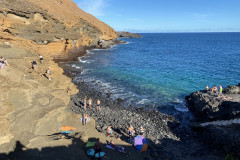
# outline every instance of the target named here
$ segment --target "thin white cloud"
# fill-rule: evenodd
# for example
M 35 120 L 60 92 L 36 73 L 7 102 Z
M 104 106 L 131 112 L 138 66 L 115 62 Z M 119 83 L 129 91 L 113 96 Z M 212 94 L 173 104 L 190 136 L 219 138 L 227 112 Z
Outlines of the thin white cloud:
M 82 1 L 78 3 L 78 7 L 91 14 L 95 16 L 103 16 L 105 15 L 104 11 L 108 6 L 109 5 L 107 0 L 82 0 Z

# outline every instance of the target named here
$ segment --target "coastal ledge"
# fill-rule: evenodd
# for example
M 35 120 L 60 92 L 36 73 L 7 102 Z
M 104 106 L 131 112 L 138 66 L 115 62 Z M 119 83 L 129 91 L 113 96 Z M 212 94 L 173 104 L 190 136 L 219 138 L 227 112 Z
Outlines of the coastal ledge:
M 186 104 L 190 111 L 194 113 L 196 120 L 196 121 L 200 121 L 207 122 L 205 121 L 224 120 L 228 120 L 236 118 L 240 118 L 240 82 L 238 85 L 228 86 L 229 87 L 223 89 L 223 95 L 204 90 L 195 92 L 186 97 Z
M 190 111 L 192 111 L 195 116 L 196 121 L 191 124 L 192 130 L 201 138 L 204 143 L 209 145 L 217 149 L 222 150 L 226 153 L 225 154 L 240 158 L 240 124 L 240 83 L 237 85 L 232 85 L 224 88 L 222 94 L 218 93 L 214 93 L 209 91 L 204 90 L 195 92 L 186 97 L 186 104 Z
M 142 38 L 142 35 L 141 35 L 137 33 L 123 32 L 117 32 L 118 38 Z

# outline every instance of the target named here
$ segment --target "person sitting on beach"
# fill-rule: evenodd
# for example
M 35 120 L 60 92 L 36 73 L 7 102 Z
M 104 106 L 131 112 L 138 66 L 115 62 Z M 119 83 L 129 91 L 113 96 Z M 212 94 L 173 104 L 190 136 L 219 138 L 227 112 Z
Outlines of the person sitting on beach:
M 130 126 L 128 129 L 129 133 L 129 142 L 131 142 L 133 137 L 134 137 L 135 133 L 135 131 L 133 127 L 134 126 Z
M 37 62 L 36 61 L 32 61 L 32 69 L 35 70 L 36 70 Z
M 110 136 L 112 133 L 113 132 L 111 126 L 108 126 L 106 130 L 106 136 Z
M 42 64 L 43 58 L 43 56 L 41 55 L 39 55 L 39 59 L 41 64 Z
M 219 93 L 222 94 L 223 89 L 221 85 L 219 85 Z
M 90 97 L 88 101 L 89 109 L 91 109 L 92 103 L 92 99 Z
M 126 153 L 126 150 L 125 152 L 124 147 L 115 145 L 112 139 L 109 144 L 108 142 L 108 146 L 109 145 L 114 149 L 123 153 Z
M 98 98 L 97 103 L 97 111 L 100 111 L 100 100 Z
M 101 143 L 99 138 L 97 138 L 97 140 L 94 146 L 94 152 L 95 150 L 94 155 L 93 159 L 94 159 L 96 154 L 99 153 L 99 156 L 102 149 L 102 143 Z M 102 159 L 100 157 L 100 155 L 98 159 Z
M 214 93 L 215 91 L 215 94 L 218 90 L 216 86 L 214 86 L 211 88 L 211 92 Z
M 87 98 L 85 96 L 84 100 L 84 104 L 83 109 L 86 110 L 87 104 Z
M 5 65 L 9 65 L 6 59 L 6 58 L 1 56 L 0 61 L 1 63 Z
M 216 86 L 214 86 L 213 91 L 216 93 L 218 90 Z

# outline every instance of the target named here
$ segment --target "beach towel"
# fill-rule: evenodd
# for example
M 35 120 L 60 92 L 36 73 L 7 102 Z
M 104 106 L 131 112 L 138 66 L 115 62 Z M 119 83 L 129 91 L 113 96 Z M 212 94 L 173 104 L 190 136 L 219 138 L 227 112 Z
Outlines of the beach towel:
M 90 118 L 88 117 L 87 119 L 87 123 L 90 122 Z M 83 117 L 80 118 L 80 119 L 83 124 Z
M 95 151 L 93 150 L 95 149 L 90 149 L 87 151 L 87 155 L 92 156 L 94 156 Z M 99 156 L 102 157 L 106 154 L 104 152 L 100 152 L 100 156 L 98 152 L 95 156 L 97 159 Z
M 62 126 L 61 129 L 63 131 L 72 131 L 76 130 L 76 128 L 69 126 Z
M 125 148 L 120 146 L 117 146 L 117 149 L 113 148 L 110 144 L 107 144 L 106 147 L 111 149 L 114 150 L 121 152 L 125 150 Z M 123 149 L 124 150 L 121 149 L 122 147 Z
M 95 145 L 95 142 L 86 142 L 88 143 L 84 146 L 87 147 L 91 147 Z
M 60 133 L 67 134 L 71 133 L 73 132 L 67 131 L 63 131 Z

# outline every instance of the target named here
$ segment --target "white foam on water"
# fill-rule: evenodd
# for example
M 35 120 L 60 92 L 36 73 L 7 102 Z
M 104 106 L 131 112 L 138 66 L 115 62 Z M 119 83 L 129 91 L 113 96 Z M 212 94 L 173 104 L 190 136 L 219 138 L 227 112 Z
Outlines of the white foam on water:
M 81 69 L 81 67 L 74 64 L 70 67 L 72 67 L 77 69 Z
M 86 51 L 88 55 L 91 55 L 95 53 L 89 50 Z
M 95 51 L 105 50 L 107 49 L 92 49 Z
M 179 98 L 177 98 L 173 101 L 176 103 L 184 103 L 184 100 Z
M 92 69 L 84 69 L 81 73 L 81 74 L 85 74 L 89 71 L 94 70 Z M 93 78 L 93 80 L 94 80 L 94 79 Z M 90 81 L 89 80 L 89 82 L 90 82 Z
M 174 104 L 174 108 L 178 111 L 183 112 L 188 112 L 189 111 L 187 107 L 185 105 L 184 99 L 177 98 L 174 100 L 174 103 L 178 103 L 175 105 Z
M 80 57 L 78 58 L 79 62 L 84 63 L 91 63 L 87 60 L 84 60 Z
M 152 102 L 151 101 L 147 99 L 143 99 L 139 101 L 138 100 L 137 104 L 144 104 Z
M 177 111 L 184 112 L 188 112 L 189 111 L 187 107 L 186 106 L 174 105 L 174 107 Z

